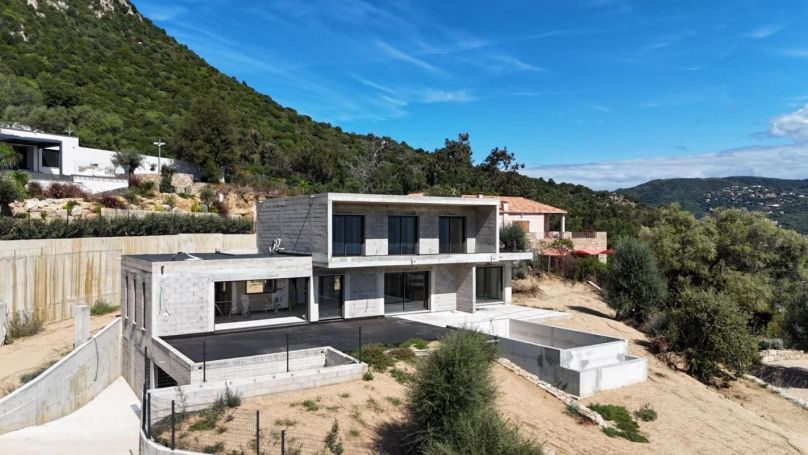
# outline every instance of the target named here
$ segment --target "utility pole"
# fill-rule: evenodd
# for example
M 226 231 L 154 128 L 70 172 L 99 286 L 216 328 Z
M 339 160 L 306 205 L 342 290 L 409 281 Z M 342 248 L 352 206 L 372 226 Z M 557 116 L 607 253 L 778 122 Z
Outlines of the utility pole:
M 158 149 L 158 163 L 157 170 L 159 174 L 161 171 L 161 149 L 163 145 L 166 145 L 159 137 L 158 141 L 157 141 L 153 143 Z

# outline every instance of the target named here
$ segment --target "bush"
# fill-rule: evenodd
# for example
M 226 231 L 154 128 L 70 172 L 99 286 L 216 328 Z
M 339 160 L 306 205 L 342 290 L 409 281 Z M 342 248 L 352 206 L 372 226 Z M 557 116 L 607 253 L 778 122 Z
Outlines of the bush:
M 224 202 L 216 200 L 211 205 L 211 211 L 218 214 L 222 217 L 229 217 L 229 210 L 227 206 Z
M 511 279 L 524 279 L 528 277 L 528 272 L 527 261 L 518 261 L 513 264 L 511 275 Z
M 471 330 L 459 330 L 450 333 L 443 338 L 440 346 L 434 353 L 419 364 L 410 386 L 407 414 L 409 424 L 408 435 L 403 445 L 409 453 L 440 454 L 467 454 L 472 447 L 477 454 L 541 454 L 541 447 L 532 442 L 521 438 L 516 430 L 503 421 L 495 408 L 496 388 L 491 366 L 497 355 L 497 350 L 486 335 Z
M 608 267 L 606 263 L 600 261 L 597 256 L 587 256 L 576 259 L 570 273 L 569 277 L 574 280 L 579 282 L 592 281 L 598 284 L 604 276 L 605 277 L 608 271 Z
M 45 197 L 56 199 L 71 198 L 78 198 L 89 199 L 89 194 L 77 185 L 69 183 L 60 183 L 52 183 L 45 191 Z
M 46 222 L 42 220 L 21 220 L 0 216 L 0 240 L 96 237 L 162 235 L 170 235 L 184 233 L 211 233 L 238 234 L 251 232 L 252 226 L 250 220 L 214 217 L 201 217 L 177 214 L 154 214 L 143 217 L 127 217 L 75 219 L 68 224 L 61 220 Z
M 25 313 L 18 313 L 8 321 L 6 337 L 10 340 L 31 336 L 36 334 L 43 330 L 44 326 L 44 320 L 37 315 L 32 315 Z
M 503 246 L 501 251 L 519 252 L 528 250 L 528 241 L 526 233 L 520 225 L 514 224 L 513 223 L 500 228 L 500 241 Z
M 45 192 L 42 186 L 39 182 L 34 181 L 27 183 L 27 191 L 30 197 L 41 198 L 45 198 Z
M 101 315 L 110 313 L 115 311 L 119 308 L 116 306 L 114 306 L 102 299 L 97 299 L 92 305 L 90 309 L 92 315 Z
M 10 213 L 8 205 L 15 201 L 24 199 L 26 195 L 25 189 L 14 179 L 8 176 L 2 176 L 0 179 L 0 213 Z
M 648 402 L 644 402 L 638 410 L 634 412 L 635 417 L 640 420 L 646 422 L 655 421 L 659 415 L 657 413 Z
M 658 269 L 653 253 L 647 245 L 633 238 L 620 238 L 617 243 L 608 267 L 608 277 L 606 285 L 609 306 L 615 310 L 618 319 L 631 319 L 638 323 L 644 322 L 665 300 L 667 293 L 667 284 Z
M 762 338 L 758 340 L 758 348 L 762 350 L 767 350 L 771 349 L 776 350 L 780 350 L 784 349 L 784 343 L 782 339 L 778 338 Z
M 102 197 L 99 201 L 102 206 L 106 208 L 115 209 L 127 209 L 128 205 L 127 202 L 119 197 L 110 195 L 107 195 Z
M 161 193 L 173 193 L 175 190 L 172 184 L 172 178 L 175 173 L 175 169 L 167 165 L 163 165 L 160 170 L 161 177 L 160 180 L 159 189 Z
M 173 209 L 176 205 L 177 200 L 175 195 L 171 194 L 173 195 L 166 196 L 164 199 L 163 203 L 169 207 L 171 209 Z
M 604 433 L 611 437 L 622 437 L 633 442 L 640 442 L 645 443 L 649 442 L 647 438 L 639 434 L 639 426 L 625 407 L 621 406 L 595 403 L 588 406 L 590 410 L 598 413 L 606 420 L 615 422 L 616 428 L 604 428 Z
M 783 319 L 783 327 L 784 333 L 788 340 L 790 345 L 799 348 L 808 349 L 808 285 L 802 284 L 800 289 L 787 302 Z
M 409 363 L 413 363 L 416 358 L 414 351 L 408 348 L 396 348 L 389 351 L 388 355 L 392 357 L 397 360 L 402 361 Z
M 418 338 L 411 338 L 398 345 L 402 348 L 406 348 L 413 347 L 420 350 L 426 349 L 428 346 L 428 341 Z
M 230 387 L 225 383 L 225 391 L 217 397 L 214 407 L 221 408 L 236 408 L 240 406 L 242 402 L 241 394 L 229 388 Z
M 686 370 L 700 380 L 706 381 L 720 374 L 722 366 L 737 374 L 744 372 L 757 361 L 757 343 L 747 329 L 747 317 L 727 296 L 710 291 L 688 287 L 684 287 L 678 297 L 675 309 L 670 312 L 668 326 L 665 332 L 665 339 L 672 348 L 683 355 Z
M 211 188 L 207 186 L 206 186 L 201 189 L 200 194 L 200 198 L 202 202 L 208 205 L 212 202 L 215 196 L 215 194 Z
M 362 346 L 361 355 L 358 350 L 352 352 L 350 355 L 360 360 L 376 371 L 383 372 L 394 365 L 395 360 L 385 352 L 385 346 L 378 343 L 370 343 Z

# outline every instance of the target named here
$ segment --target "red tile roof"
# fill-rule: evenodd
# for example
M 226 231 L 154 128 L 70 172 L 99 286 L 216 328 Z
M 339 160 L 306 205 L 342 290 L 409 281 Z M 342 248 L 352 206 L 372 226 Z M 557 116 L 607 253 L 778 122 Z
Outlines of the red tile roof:
M 484 198 L 498 198 L 500 201 L 500 212 L 511 214 L 545 214 L 549 213 L 556 214 L 567 214 L 565 210 L 561 209 L 545 204 L 521 197 L 513 196 L 495 196 L 483 195 Z M 475 198 L 480 197 L 477 195 L 463 195 L 464 198 Z M 505 210 L 506 203 L 507 201 L 507 210 Z

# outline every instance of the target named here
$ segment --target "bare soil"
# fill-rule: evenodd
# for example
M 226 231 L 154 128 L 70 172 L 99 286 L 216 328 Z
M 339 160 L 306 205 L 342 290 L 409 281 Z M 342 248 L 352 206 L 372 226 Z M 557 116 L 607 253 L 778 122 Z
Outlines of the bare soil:
M 32 336 L 16 339 L 11 344 L 0 346 L 0 397 L 4 396 L 17 388 L 21 385 L 20 376 L 29 373 L 56 362 L 70 352 L 73 348 L 74 332 L 73 319 L 47 324 L 42 331 Z M 91 333 L 96 333 L 115 319 L 117 312 L 91 317 Z

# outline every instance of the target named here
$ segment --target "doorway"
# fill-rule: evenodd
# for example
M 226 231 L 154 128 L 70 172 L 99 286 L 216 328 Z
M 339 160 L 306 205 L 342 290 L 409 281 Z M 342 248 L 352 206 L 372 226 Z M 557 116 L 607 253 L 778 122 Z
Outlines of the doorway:
M 344 295 L 344 275 L 327 275 L 318 277 L 318 293 L 319 317 L 322 320 L 339 318 L 343 317 Z

